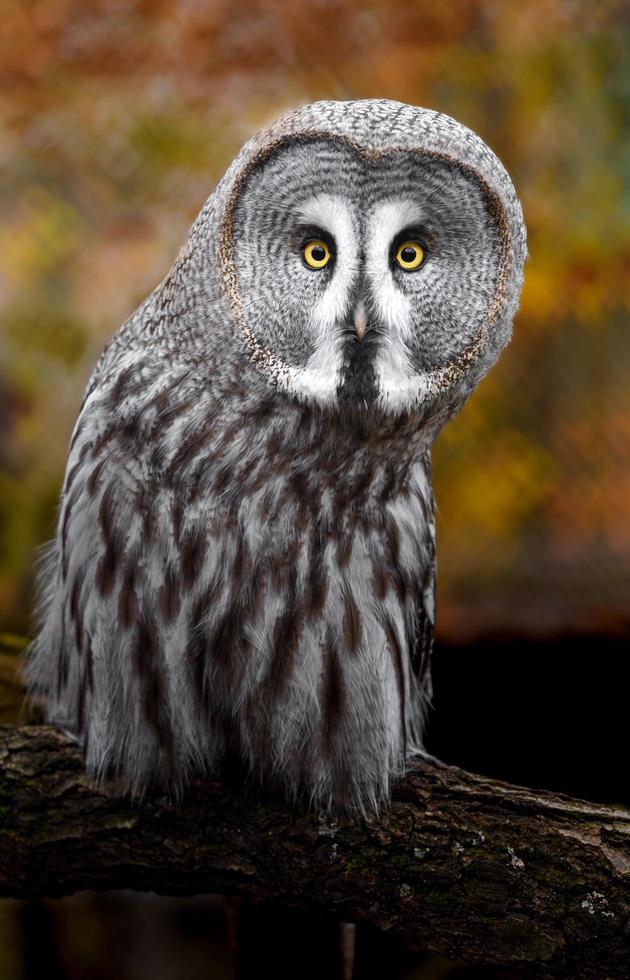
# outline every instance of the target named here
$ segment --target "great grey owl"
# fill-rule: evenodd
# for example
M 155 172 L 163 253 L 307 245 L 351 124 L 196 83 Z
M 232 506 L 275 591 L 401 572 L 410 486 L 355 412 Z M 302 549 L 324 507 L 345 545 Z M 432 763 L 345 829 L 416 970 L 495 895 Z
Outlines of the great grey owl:
M 26 662 L 31 694 L 46 704 L 47 719 L 77 734 L 90 774 L 118 777 L 132 794 L 157 785 L 177 794 L 193 776 L 219 775 L 227 760 L 236 760 L 250 777 L 320 809 L 367 811 L 379 806 L 411 756 L 423 752 L 422 734 L 430 693 L 429 667 L 434 615 L 435 530 L 430 467 L 430 445 L 443 425 L 456 413 L 507 343 L 520 291 L 526 247 L 522 213 L 511 180 L 496 156 L 474 133 L 444 114 L 385 100 L 313 103 L 289 113 L 245 145 L 200 213 L 172 270 L 118 333 L 94 369 L 72 437 L 56 538 L 44 567 L 39 631 Z

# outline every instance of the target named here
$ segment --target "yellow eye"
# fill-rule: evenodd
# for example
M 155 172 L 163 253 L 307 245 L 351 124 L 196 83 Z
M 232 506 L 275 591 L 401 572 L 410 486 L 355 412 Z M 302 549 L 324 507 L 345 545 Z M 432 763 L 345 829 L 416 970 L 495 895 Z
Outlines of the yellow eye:
M 332 258 L 332 254 L 328 245 L 323 241 L 314 239 L 307 242 L 303 247 L 302 252 L 304 260 L 309 267 L 313 269 L 320 269 L 326 266 Z
M 409 271 L 415 270 L 423 263 L 425 256 L 424 248 L 419 241 L 406 241 L 400 244 L 396 252 L 396 261 L 402 269 Z

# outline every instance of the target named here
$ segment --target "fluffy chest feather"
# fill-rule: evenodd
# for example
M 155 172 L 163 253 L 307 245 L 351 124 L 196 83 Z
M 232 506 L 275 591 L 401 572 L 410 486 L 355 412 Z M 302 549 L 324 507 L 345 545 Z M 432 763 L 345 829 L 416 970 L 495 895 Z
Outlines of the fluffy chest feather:
M 48 625 L 57 651 L 56 705 L 59 720 L 83 732 L 95 769 L 120 771 L 133 784 L 141 784 L 149 768 L 171 782 L 194 768 L 215 772 L 229 754 L 261 778 L 281 778 L 294 796 L 305 784 L 321 802 L 342 799 L 374 805 L 420 736 L 422 689 L 413 666 L 418 644 L 418 617 L 433 567 L 433 523 L 428 458 L 417 451 L 412 435 L 388 431 L 368 437 L 303 408 L 246 394 L 234 383 L 218 400 L 214 391 L 189 391 L 183 376 L 122 368 L 86 405 L 75 434 L 61 512 L 58 576 Z

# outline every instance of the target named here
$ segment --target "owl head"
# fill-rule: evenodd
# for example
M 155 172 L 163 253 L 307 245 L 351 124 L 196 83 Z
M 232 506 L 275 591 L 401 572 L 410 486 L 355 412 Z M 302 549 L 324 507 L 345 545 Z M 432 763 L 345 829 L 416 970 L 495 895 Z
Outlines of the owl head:
M 208 276 L 216 274 L 229 307 L 235 342 L 255 366 L 261 378 L 284 396 L 333 412 L 348 411 L 398 416 L 415 412 L 442 419 L 454 413 L 508 341 L 521 286 L 526 247 L 522 213 L 511 180 L 496 156 L 474 133 L 442 113 L 383 100 L 321 102 L 293 111 L 245 145 L 199 218 L 187 258 L 204 250 Z

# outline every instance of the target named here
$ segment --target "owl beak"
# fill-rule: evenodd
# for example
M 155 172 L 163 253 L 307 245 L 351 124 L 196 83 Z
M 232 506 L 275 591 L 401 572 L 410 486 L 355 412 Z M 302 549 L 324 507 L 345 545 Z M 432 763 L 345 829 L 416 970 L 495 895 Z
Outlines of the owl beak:
M 354 326 L 357 338 L 359 342 L 363 341 L 365 334 L 367 322 L 367 317 L 364 304 L 361 300 L 355 308 L 354 317 Z

